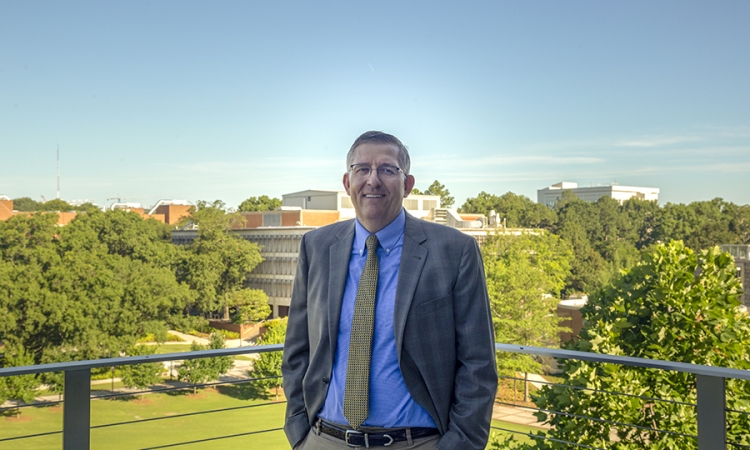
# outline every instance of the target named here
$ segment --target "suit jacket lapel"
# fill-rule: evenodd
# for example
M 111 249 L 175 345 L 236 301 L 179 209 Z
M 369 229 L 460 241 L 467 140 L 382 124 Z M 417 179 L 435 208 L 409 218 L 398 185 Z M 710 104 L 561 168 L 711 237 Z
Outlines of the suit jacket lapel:
M 329 261 L 328 304 L 328 321 L 331 356 L 332 362 L 336 351 L 339 324 L 343 295 L 345 288 L 354 235 L 354 219 L 336 236 L 339 240 L 330 247 Z
M 427 238 L 423 231 L 419 221 L 407 213 L 406 218 L 404 239 L 398 277 L 394 311 L 394 329 L 396 349 L 400 360 L 404 330 L 407 318 L 418 282 L 427 257 L 428 250 L 421 245 Z

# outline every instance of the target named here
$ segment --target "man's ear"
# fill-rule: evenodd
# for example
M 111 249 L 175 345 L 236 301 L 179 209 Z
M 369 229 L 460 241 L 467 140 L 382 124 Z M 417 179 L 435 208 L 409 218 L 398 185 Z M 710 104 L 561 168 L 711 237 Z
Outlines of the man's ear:
M 343 181 L 342 179 L 343 185 L 348 196 L 349 194 L 350 196 L 350 185 L 349 174 L 347 171 L 343 176 Z
M 407 175 L 405 178 L 404 185 L 405 189 L 404 193 L 404 197 L 408 197 L 415 184 L 415 179 L 413 175 Z

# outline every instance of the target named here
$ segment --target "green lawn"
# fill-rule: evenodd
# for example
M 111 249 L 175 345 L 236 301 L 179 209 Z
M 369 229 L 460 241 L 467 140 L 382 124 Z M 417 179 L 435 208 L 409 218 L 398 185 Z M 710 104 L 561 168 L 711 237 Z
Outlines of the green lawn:
M 183 352 L 190 352 L 191 344 L 166 344 L 164 345 L 158 345 L 155 354 L 165 354 Z
M 95 400 L 91 402 L 92 427 L 105 424 L 130 421 L 134 423 L 91 430 L 92 449 L 145 449 L 179 443 L 186 444 L 169 448 L 234 450 L 238 448 L 277 449 L 289 449 L 282 431 L 263 432 L 263 430 L 282 428 L 285 404 L 273 402 L 273 395 L 266 398 L 249 385 L 236 386 L 225 386 L 200 391 L 194 396 L 191 391 L 175 393 L 145 395 L 143 400 L 136 398 L 109 400 Z M 60 430 L 62 426 L 62 406 L 38 408 L 24 408 L 20 417 L 16 418 L 0 416 L 0 439 L 9 437 Z M 58 434 L 15 441 L 0 441 L 0 448 L 11 448 L 21 450 L 58 450 L 62 448 L 62 436 Z M 161 420 L 145 421 L 149 419 L 239 406 L 252 406 L 248 408 Z M 493 425 L 528 432 L 534 428 L 493 421 Z M 242 436 L 196 442 L 217 437 L 245 433 L 256 433 Z
M 142 399 L 95 400 L 91 402 L 91 427 L 116 422 L 135 421 L 135 423 L 91 430 L 92 449 L 141 449 L 176 443 L 196 441 L 221 436 L 254 432 L 258 433 L 249 435 L 183 445 L 178 448 L 193 448 L 228 449 L 245 448 L 280 449 L 287 448 L 283 431 L 261 432 L 283 426 L 284 403 L 266 404 L 273 401 L 273 395 L 267 399 L 258 395 L 250 385 L 238 386 L 223 386 L 216 389 L 206 389 L 193 396 L 192 391 L 164 394 L 148 394 Z M 15 436 L 55 431 L 62 429 L 62 406 L 39 408 L 24 408 L 20 418 L 0 417 L 0 439 Z M 58 450 L 62 448 L 62 435 L 53 435 L 14 441 L 0 442 L 0 448 L 45 450 L 50 449 Z M 251 408 L 151 421 L 145 419 L 234 407 L 251 406 Z

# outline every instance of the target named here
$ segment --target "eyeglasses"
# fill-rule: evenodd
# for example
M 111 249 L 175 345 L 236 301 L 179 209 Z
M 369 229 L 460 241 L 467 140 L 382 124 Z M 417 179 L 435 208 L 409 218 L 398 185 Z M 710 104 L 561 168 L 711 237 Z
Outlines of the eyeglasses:
M 390 165 L 382 165 L 375 168 L 367 164 L 360 163 L 358 164 L 353 164 L 349 166 L 350 170 L 354 176 L 364 178 L 369 177 L 373 169 L 376 170 L 379 177 L 388 178 L 399 176 L 399 173 L 403 173 L 403 170 L 398 167 Z

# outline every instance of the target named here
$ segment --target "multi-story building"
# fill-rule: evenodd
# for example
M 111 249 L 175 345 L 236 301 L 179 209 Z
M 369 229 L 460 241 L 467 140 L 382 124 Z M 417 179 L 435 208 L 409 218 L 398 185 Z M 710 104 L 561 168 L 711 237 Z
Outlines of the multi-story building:
M 545 188 L 537 190 L 537 202 L 552 207 L 562 195 L 563 191 L 569 190 L 579 198 L 586 201 L 594 202 L 602 197 L 610 197 L 622 203 L 626 200 L 633 198 L 647 200 L 658 201 L 659 189 L 647 187 L 621 186 L 617 184 L 601 185 L 585 187 L 578 187 L 578 184 L 574 182 L 561 182 Z

